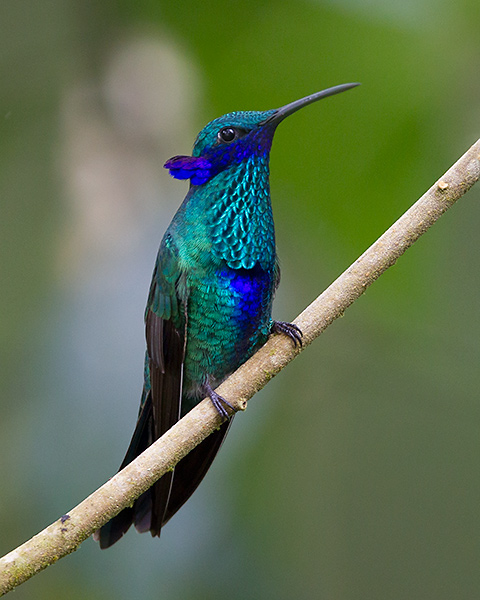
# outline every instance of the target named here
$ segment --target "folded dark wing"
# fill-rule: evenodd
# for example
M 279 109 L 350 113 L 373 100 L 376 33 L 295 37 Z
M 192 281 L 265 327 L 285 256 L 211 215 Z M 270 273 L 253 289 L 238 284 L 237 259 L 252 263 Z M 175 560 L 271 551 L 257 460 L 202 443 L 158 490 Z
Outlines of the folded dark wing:
M 176 283 L 182 277 L 177 268 L 175 247 L 167 235 L 162 242 L 153 275 L 145 317 L 147 347 L 145 365 L 145 380 L 138 420 L 132 439 L 120 469 L 125 467 L 179 420 L 181 405 L 184 353 L 185 347 L 185 319 L 182 310 L 184 302 L 177 297 Z M 120 539 L 133 522 L 138 531 L 151 531 L 152 535 L 159 535 L 170 494 L 173 472 L 169 472 L 141 496 L 132 506 L 122 511 L 93 535 L 102 548 L 107 548 Z

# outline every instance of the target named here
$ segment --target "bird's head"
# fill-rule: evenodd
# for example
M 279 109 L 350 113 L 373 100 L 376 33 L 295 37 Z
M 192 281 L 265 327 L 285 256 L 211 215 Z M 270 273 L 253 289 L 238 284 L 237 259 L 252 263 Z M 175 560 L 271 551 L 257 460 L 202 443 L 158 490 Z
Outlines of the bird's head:
M 170 172 L 172 176 L 178 179 L 190 179 L 192 185 L 202 185 L 235 163 L 240 163 L 248 159 L 253 155 L 263 156 L 269 153 L 276 128 L 281 121 L 301 108 L 322 98 L 342 92 L 360 84 L 350 83 L 332 87 L 288 104 L 278 109 L 273 109 L 265 111 L 242 111 L 230 113 L 211 121 L 198 135 L 194 145 L 192 156 L 176 156 L 168 160 L 164 165 Z

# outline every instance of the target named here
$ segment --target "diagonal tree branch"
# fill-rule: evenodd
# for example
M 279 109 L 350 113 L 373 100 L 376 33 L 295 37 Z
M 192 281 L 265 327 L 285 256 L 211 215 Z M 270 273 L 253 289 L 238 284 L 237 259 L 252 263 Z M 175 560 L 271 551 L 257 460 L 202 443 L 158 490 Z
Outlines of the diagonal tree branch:
M 273 336 L 261 349 L 222 384 L 217 391 L 238 410 L 244 410 L 249 399 L 317 337 L 338 317 L 390 266 L 449 208 L 480 179 L 480 140 L 478 140 L 423 196 L 294 321 L 303 331 L 303 348 L 294 349 L 287 336 Z M 57 560 L 73 551 L 98 528 L 135 500 L 144 491 L 221 424 L 221 419 L 207 398 L 191 411 L 139 457 L 68 513 L 28 541 L 0 559 L 0 596 L 8 592 Z

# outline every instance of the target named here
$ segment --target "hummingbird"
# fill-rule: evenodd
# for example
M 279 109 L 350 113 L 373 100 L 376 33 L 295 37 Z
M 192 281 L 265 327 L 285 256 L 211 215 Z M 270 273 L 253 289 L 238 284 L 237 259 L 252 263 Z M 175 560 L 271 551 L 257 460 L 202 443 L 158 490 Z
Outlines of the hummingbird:
M 150 531 L 152 536 L 159 536 L 162 528 L 194 492 L 210 467 L 232 423 L 233 411 L 228 401 L 214 389 L 262 346 L 271 334 L 286 334 L 295 345 L 302 345 L 302 333 L 296 325 L 272 319 L 272 302 L 280 279 L 269 185 L 269 156 L 276 128 L 285 118 L 302 108 L 321 99 L 354 88 L 359 83 L 348 83 L 326 89 L 272 110 L 231 112 L 210 122 L 197 136 L 191 156 L 175 156 L 164 164 L 174 178 L 190 181 L 189 191 L 163 236 L 155 265 L 145 313 L 146 347 L 143 390 L 138 418 L 131 442 L 120 468 L 124 468 L 205 397 L 209 397 L 224 421 L 220 428 L 203 441 L 130 506 L 126 508 L 93 534 L 101 548 L 107 548 L 119 540 L 133 523 L 138 532 Z

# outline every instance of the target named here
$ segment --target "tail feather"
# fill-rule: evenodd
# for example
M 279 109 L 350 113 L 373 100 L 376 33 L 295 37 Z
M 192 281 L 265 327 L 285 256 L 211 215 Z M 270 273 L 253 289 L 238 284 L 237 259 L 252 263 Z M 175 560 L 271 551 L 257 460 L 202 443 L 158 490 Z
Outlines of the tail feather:
M 233 416 L 229 421 L 224 423 L 218 430 L 214 432 L 204 440 L 177 464 L 174 471 L 173 483 L 170 496 L 162 522 L 162 526 L 178 511 L 194 492 L 206 474 L 222 444 L 228 432 L 233 419 Z
M 145 503 L 148 502 L 148 496 L 150 489 L 136 501 L 132 507 L 128 507 L 124 509 L 117 515 L 99 529 L 93 535 L 94 539 L 99 542 L 102 549 L 108 548 L 119 540 L 126 532 L 130 527 L 133 522 L 138 520 L 139 524 L 142 520 L 142 515 L 151 514 L 151 510 L 145 507 Z M 133 436 L 128 449 L 119 470 L 123 469 L 127 465 L 131 462 L 151 444 L 153 439 L 153 417 L 152 404 L 150 394 L 146 398 L 139 416 Z M 149 527 L 145 530 L 148 531 Z
M 232 422 L 232 418 L 202 442 L 178 463 L 173 471 L 167 473 L 155 484 L 135 501 L 132 507 L 124 509 L 94 533 L 94 539 L 100 543 L 100 548 L 105 549 L 117 542 L 128 530 L 132 524 L 141 533 L 150 531 L 153 536 L 160 536 L 162 526 L 178 511 L 194 492 L 206 474 L 222 444 Z M 147 396 L 131 442 L 121 466 L 121 470 L 141 453 L 152 443 L 153 435 L 153 415 L 151 398 Z

